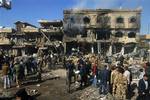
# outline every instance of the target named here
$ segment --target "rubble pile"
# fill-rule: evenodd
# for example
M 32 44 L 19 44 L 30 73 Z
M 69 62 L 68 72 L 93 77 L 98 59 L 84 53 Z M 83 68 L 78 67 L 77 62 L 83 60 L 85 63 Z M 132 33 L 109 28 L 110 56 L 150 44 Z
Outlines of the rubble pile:
M 52 73 L 48 72 L 49 73 L 43 73 L 41 77 L 42 77 L 42 81 L 43 80 L 56 79 L 60 78 L 59 75 L 56 75 Z
M 79 98 L 81 99 L 79 100 L 116 100 L 111 96 L 113 95 L 109 94 L 105 95 L 99 94 L 99 88 L 96 88 L 91 86 L 89 87 L 84 90 Z
M 10 99 L 14 98 L 14 94 L 11 92 L 6 91 L 2 91 L 2 93 L 0 93 L 0 100 L 12 100 Z

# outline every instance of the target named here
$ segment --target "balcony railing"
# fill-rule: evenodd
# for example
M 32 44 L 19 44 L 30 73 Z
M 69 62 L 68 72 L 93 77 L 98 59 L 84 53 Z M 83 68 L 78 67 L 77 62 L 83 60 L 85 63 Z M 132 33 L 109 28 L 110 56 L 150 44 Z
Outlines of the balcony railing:
M 11 41 L 9 39 L 5 38 L 0 38 L 0 45 L 11 45 Z
M 129 23 L 128 26 L 128 28 L 139 28 L 140 26 L 136 23 Z
M 38 33 L 39 31 L 39 29 L 37 28 L 21 28 L 21 31 L 25 33 Z
M 115 28 L 125 28 L 125 24 L 119 23 L 115 25 Z

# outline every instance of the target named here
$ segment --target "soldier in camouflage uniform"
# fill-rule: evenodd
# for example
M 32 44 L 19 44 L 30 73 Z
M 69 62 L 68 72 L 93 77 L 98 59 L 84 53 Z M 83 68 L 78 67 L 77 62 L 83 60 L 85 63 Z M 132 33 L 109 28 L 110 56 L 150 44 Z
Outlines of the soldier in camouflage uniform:
M 114 83 L 116 87 L 115 94 L 116 95 L 114 95 L 117 100 L 125 100 L 126 98 L 127 82 L 127 78 L 123 75 L 124 70 L 121 68 L 119 68 L 118 71 L 119 72 L 115 79 L 114 78 Z
M 112 93 L 113 97 L 115 95 L 116 85 L 115 83 L 114 85 L 114 80 L 118 74 L 118 68 L 116 66 L 112 66 L 111 71 L 112 69 L 110 81 L 111 83 L 110 89 L 111 87 L 110 93 Z

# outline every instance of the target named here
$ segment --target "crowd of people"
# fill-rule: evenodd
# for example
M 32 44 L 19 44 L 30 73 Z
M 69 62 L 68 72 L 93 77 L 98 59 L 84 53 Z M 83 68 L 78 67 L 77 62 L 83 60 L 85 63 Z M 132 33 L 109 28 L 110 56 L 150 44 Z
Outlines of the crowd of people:
M 15 84 L 16 82 L 16 87 L 18 87 L 18 89 L 21 85 L 23 80 L 26 80 L 26 77 L 27 75 L 39 73 L 41 70 L 41 68 L 39 66 L 41 61 L 33 57 L 15 57 L 11 56 L 11 57 L 3 55 L 2 57 L 1 55 L 1 62 L 2 76 L 4 89 L 10 88 L 14 82 Z
M 124 60 L 123 56 L 120 56 L 121 60 L 117 65 L 111 63 L 107 56 L 105 60 L 103 61 L 106 63 L 102 64 L 99 63 L 101 63 L 99 58 L 94 56 L 90 57 L 78 56 L 75 61 L 75 59 L 69 59 L 67 63 L 66 62 L 66 67 L 69 73 L 68 76 L 68 77 L 71 83 L 72 79 L 72 77 L 75 77 L 74 80 L 80 82 L 80 88 L 81 88 L 90 84 L 99 88 L 99 93 L 105 95 L 108 93 L 111 93 L 115 99 L 116 98 L 118 100 L 122 100 L 131 99 L 133 90 L 132 87 L 132 85 L 134 85 L 132 81 L 132 72 L 127 65 L 124 65 Z M 138 95 L 137 100 L 148 100 L 150 91 L 149 90 L 149 82 L 148 73 L 150 72 L 146 72 L 148 67 L 150 67 L 150 64 L 146 64 L 147 67 L 146 68 L 142 67 L 141 67 L 139 71 L 140 73 L 138 77 L 139 81 L 137 85 L 138 87 L 138 91 L 139 97 Z
M 81 89 L 87 86 L 92 84 L 94 86 L 99 88 L 99 93 L 105 95 L 109 93 L 110 93 L 114 96 L 113 97 L 118 99 L 119 100 L 131 99 L 132 89 L 132 82 L 133 84 L 132 78 L 133 72 L 129 69 L 129 65 L 125 65 L 124 63 L 124 59 L 125 59 L 122 54 L 119 58 L 120 59 L 116 59 L 116 63 L 112 63 L 112 58 L 110 57 L 102 57 L 94 55 L 88 56 L 79 55 L 75 57 L 72 57 L 74 58 L 69 57 L 66 59 L 64 59 L 64 65 L 67 70 L 68 74 L 68 78 L 70 83 L 73 81 L 72 78 L 74 78 L 74 83 L 75 82 L 79 83 L 80 81 L 80 87 Z M 20 87 L 23 81 L 26 80 L 26 77 L 31 74 L 38 74 L 39 78 L 37 79 L 41 80 L 41 74 L 42 68 L 40 67 L 44 66 L 48 68 L 53 68 L 57 62 L 57 60 L 53 60 L 50 58 L 55 58 L 54 55 L 49 55 L 45 56 L 41 59 L 39 59 L 33 56 L 21 57 L 8 56 L 4 55 L 0 55 L 0 67 L 2 70 L 3 85 L 4 89 L 10 88 L 12 85 L 12 83 L 16 83 L 16 87 Z M 150 63 L 146 63 L 145 66 L 141 67 L 139 71 L 138 79 L 139 79 L 137 86 L 138 86 L 138 94 L 137 100 L 148 100 L 150 91 Z

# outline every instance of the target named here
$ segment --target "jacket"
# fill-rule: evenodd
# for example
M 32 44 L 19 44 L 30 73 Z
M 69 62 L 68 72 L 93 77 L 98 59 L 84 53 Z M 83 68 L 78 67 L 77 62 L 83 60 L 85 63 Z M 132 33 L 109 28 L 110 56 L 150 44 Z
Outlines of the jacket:
M 144 91 L 144 93 L 147 92 L 148 89 L 149 92 L 149 84 L 148 82 L 148 87 L 147 91 L 146 88 L 145 90 L 146 86 L 144 80 L 145 79 L 140 79 L 138 85 L 139 85 L 138 88 L 138 92 L 139 94 L 143 94 Z

